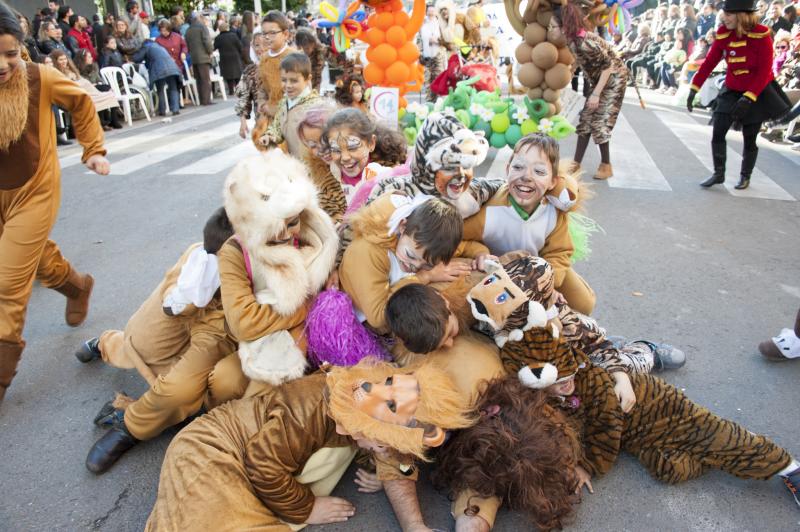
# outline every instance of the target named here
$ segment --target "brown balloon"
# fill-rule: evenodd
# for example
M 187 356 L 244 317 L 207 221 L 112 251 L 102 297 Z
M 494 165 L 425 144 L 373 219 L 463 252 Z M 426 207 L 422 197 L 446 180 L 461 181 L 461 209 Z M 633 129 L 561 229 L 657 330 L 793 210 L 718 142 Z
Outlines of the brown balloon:
M 531 59 L 536 66 L 544 70 L 547 70 L 553 66 L 558 62 L 558 49 L 552 43 L 546 42 L 541 42 L 534 47 L 531 54 Z
M 551 89 L 546 89 L 548 90 L 543 91 L 543 99 L 549 103 L 556 103 L 560 96 L 560 91 Z
M 544 27 L 536 23 L 528 25 L 525 29 L 525 42 L 533 47 L 537 44 L 546 40 L 547 32 Z
M 544 77 L 545 81 L 550 88 L 557 90 L 566 87 L 570 82 L 572 78 L 572 72 L 568 66 L 560 63 L 558 63 L 546 71 Z
M 532 63 L 527 63 L 520 66 L 518 76 L 520 83 L 526 87 L 531 88 L 535 87 L 541 84 L 541 83 L 544 78 L 545 72 Z
M 533 48 L 525 42 L 521 42 L 518 46 L 515 51 L 515 57 L 518 63 L 522 64 L 526 63 L 531 62 L 532 58 L 531 55 Z
M 568 47 L 558 48 L 558 62 L 567 65 L 572 65 L 575 59 Z

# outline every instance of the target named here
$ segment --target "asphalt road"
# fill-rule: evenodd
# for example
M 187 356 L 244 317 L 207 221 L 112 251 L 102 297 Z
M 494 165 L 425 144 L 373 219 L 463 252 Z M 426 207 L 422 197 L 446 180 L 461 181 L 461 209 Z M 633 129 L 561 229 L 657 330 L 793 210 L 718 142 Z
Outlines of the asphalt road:
M 87 451 L 102 432 L 91 424 L 96 412 L 118 389 L 137 396 L 146 389 L 137 374 L 94 363 L 82 366 L 72 355 L 81 342 L 110 328 L 121 328 L 189 243 L 200 240 L 204 218 L 222 203 L 221 185 L 228 169 L 247 148 L 238 148 L 231 101 L 185 114 L 171 124 L 154 123 L 108 136 L 112 168 L 125 175 L 94 176 L 77 163 L 64 169 L 62 208 L 52 236 L 79 270 L 92 272 L 96 280 L 91 312 L 84 326 L 73 330 L 63 323 L 64 297 L 37 285 L 30 301 L 25 334 L 28 344 L 17 376 L 0 410 L 0 530 L 142 530 L 155 498 L 161 461 L 174 430 L 134 448 L 108 473 L 96 477 L 83 467 Z M 588 212 L 606 231 L 592 240 L 593 256 L 576 267 L 598 293 L 597 318 L 613 334 L 671 342 L 687 351 L 687 366 L 662 375 L 698 402 L 756 432 L 764 433 L 800 457 L 800 362 L 770 363 L 759 357 L 756 344 L 792 324 L 800 302 L 800 192 L 800 154 L 774 150 L 763 141 L 758 167 L 790 200 L 765 199 L 776 191 L 736 197 L 723 187 L 702 191 L 696 184 L 708 174 L 701 157 L 690 149 L 694 140 L 706 146 L 711 134 L 700 115 L 690 117 L 661 106 L 667 103 L 649 93 L 644 96 L 657 103 L 645 111 L 627 103 L 623 111 L 628 125 L 619 126 L 611 146 L 618 177 L 592 186 L 595 196 L 588 204 Z M 744 481 L 717 471 L 676 487 L 655 482 L 631 456 L 623 456 L 610 474 L 594 482 L 595 494 L 585 496 L 570 530 L 795 530 L 800 528 L 800 513 L 780 480 Z M 358 513 L 345 525 L 314 528 L 318 530 L 388 531 L 399 528 L 384 495 L 357 495 L 351 469 L 334 493 L 354 501 Z M 448 499 L 422 482 L 419 490 L 428 525 L 452 530 Z M 524 516 L 502 510 L 495 530 L 529 530 Z M 584 166 L 591 171 L 599 161 L 591 146 Z M 563 142 L 564 155 L 571 155 L 575 139 Z M 741 141 L 731 134 L 733 150 L 741 154 Z M 645 179 L 645 187 L 631 188 L 637 177 Z M 181 168 L 201 169 L 180 175 Z M 491 159 L 481 169 L 491 171 Z

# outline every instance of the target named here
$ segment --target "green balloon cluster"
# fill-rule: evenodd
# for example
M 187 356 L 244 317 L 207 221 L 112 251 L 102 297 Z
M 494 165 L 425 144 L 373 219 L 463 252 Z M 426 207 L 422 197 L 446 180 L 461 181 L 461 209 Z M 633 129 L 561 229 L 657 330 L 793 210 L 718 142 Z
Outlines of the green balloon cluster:
M 545 118 L 550 106 L 544 99 L 531 100 L 526 96 L 520 103 L 511 98 L 501 98 L 499 90 L 493 92 L 476 90 L 471 86 L 481 78 L 476 77 L 458 83 L 455 89 L 451 89 L 447 97 L 440 97 L 436 103 L 416 104 L 412 103 L 405 109 L 401 109 L 399 117 L 401 127 L 409 145 L 413 145 L 422 122 L 431 112 L 452 111 L 460 122 L 475 132 L 482 132 L 492 146 L 499 149 L 505 146 L 513 148 L 523 136 L 540 131 L 558 140 L 565 138 L 574 132 L 575 128 L 559 115 Z

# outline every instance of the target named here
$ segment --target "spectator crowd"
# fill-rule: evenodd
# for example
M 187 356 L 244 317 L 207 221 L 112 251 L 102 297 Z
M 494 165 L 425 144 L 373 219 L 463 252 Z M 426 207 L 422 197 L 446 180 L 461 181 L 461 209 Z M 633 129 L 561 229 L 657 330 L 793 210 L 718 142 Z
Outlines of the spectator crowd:
M 683 101 L 688 93 L 690 81 L 702 64 L 714 40 L 716 31 L 720 24 L 720 2 L 700 0 L 694 3 L 684 0 L 680 3 L 662 3 L 633 17 L 632 23 L 623 34 L 609 35 L 610 39 L 631 73 L 629 85 L 636 84 L 671 95 L 676 95 L 676 101 Z M 773 74 L 793 105 L 800 99 L 800 21 L 797 16 L 797 4 L 776 0 L 769 3 L 762 0 L 757 3 L 758 14 L 760 22 L 771 29 L 774 46 Z M 705 85 L 711 94 L 701 96 L 704 102 L 711 102 L 717 89 L 712 82 Z M 796 149 L 800 147 L 800 135 L 793 135 L 790 130 L 785 137 L 794 143 Z M 783 137 L 783 131 L 769 131 L 764 134 L 773 141 Z M 723 60 L 715 70 L 720 76 L 724 75 L 726 66 Z

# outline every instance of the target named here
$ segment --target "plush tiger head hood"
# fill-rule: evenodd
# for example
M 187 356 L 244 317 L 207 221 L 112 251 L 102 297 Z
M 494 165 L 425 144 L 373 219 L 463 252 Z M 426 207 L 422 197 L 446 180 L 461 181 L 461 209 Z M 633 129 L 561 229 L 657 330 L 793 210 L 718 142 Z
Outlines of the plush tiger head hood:
M 460 194 L 469 189 L 473 174 L 469 171 L 469 177 L 463 180 L 461 193 L 448 193 L 447 182 L 437 184 L 437 171 L 452 171 L 456 169 L 473 170 L 485 160 L 488 153 L 488 142 L 483 136 L 476 134 L 467 128 L 452 114 L 433 112 L 424 120 L 416 140 L 413 158 L 411 164 L 411 173 L 412 181 L 423 193 L 452 201 Z
M 545 259 L 522 252 L 512 252 L 503 256 L 500 263 L 493 263 L 487 267 L 489 274 L 469 292 L 467 297 L 474 317 L 478 320 L 488 324 L 495 332 L 495 342 L 502 348 L 507 341 L 520 341 L 524 332 L 532 328 L 546 328 L 555 339 L 559 337 L 561 328 L 555 304 L 558 294 L 554 289 L 554 279 L 552 267 Z
M 281 315 L 291 315 L 302 305 L 308 296 L 314 293 L 324 285 L 334 265 L 338 243 L 338 237 L 330 217 L 318 206 L 316 189 L 308 177 L 308 171 L 305 165 L 278 149 L 245 158 L 237 164 L 227 178 L 224 187 L 224 205 L 236 235 L 250 257 L 254 292 L 261 292 Z M 286 229 L 286 221 L 299 216 L 300 231 L 296 241 L 279 244 L 273 243 Z

